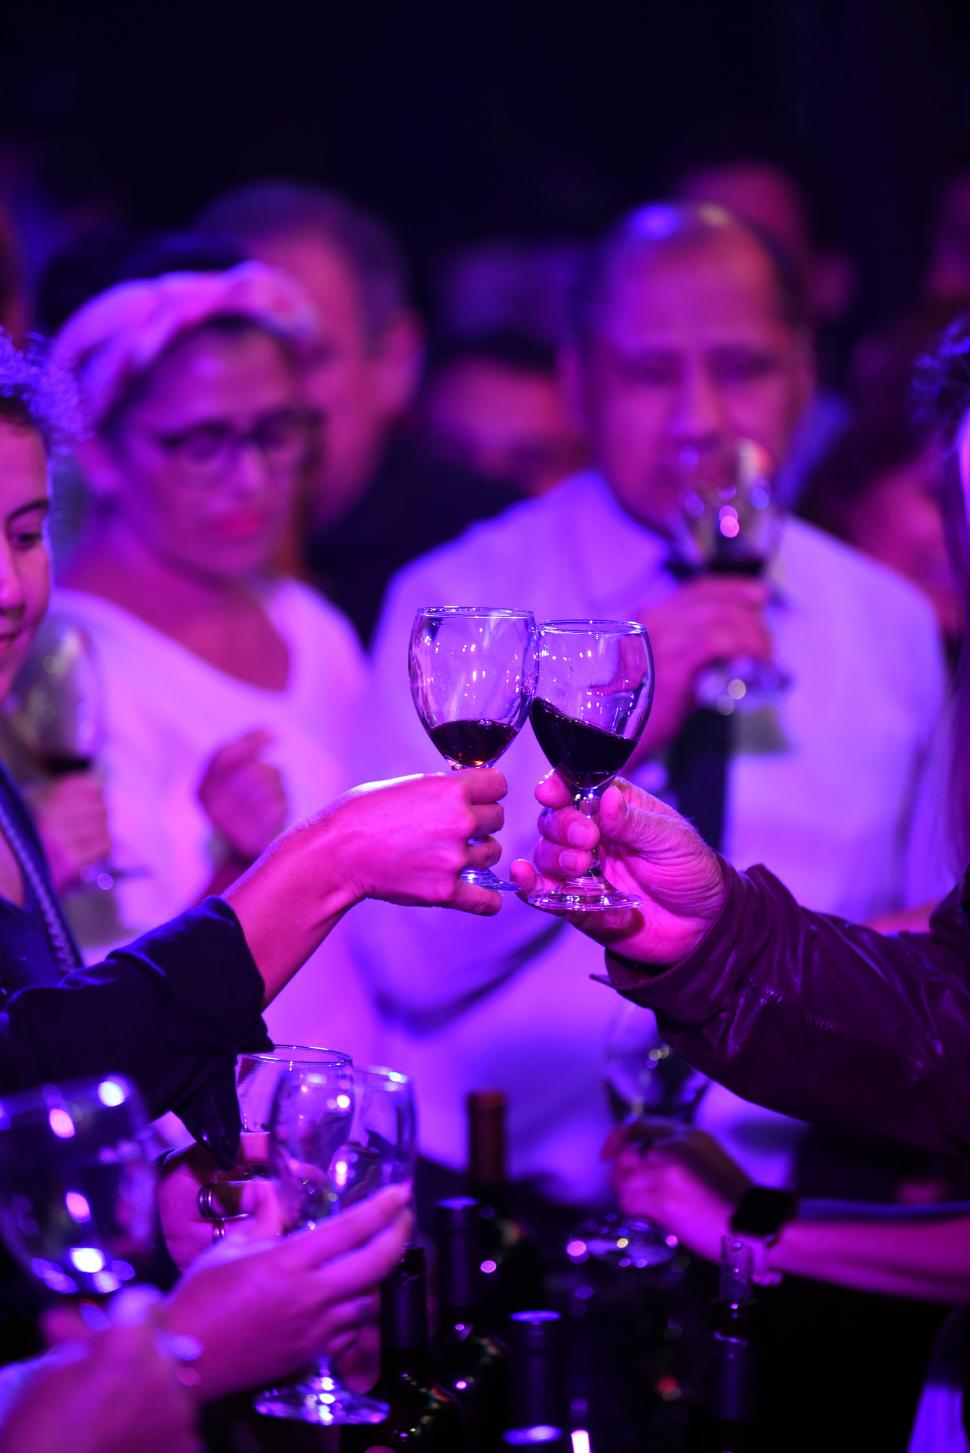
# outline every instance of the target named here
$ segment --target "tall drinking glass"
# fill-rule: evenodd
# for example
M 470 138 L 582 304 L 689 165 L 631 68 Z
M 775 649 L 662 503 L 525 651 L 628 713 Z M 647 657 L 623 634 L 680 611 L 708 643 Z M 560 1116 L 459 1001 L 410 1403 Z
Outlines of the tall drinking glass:
M 653 662 L 646 629 L 641 623 L 604 620 L 564 620 L 544 622 L 539 631 L 539 666 L 536 693 L 530 711 L 531 726 L 545 755 L 573 793 L 575 805 L 588 816 L 595 817 L 602 792 L 627 762 L 645 726 L 652 701 L 654 682 Z M 622 893 L 606 880 L 596 855 L 588 874 L 565 881 L 553 890 L 537 890 L 527 900 L 536 906 L 567 911 L 603 911 L 638 907 L 641 901 L 636 895 Z
M 417 712 L 435 747 L 455 771 L 494 765 L 512 743 L 527 718 L 535 686 L 535 621 L 530 611 L 457 606 L 421 608 L 416 614 L 409 645 L 409 671 L 412 695 Z M 461 875 L 464 881 L 493 890 L 517 892 L 516 885 L 497 876 L 489 869 L 468 868 Z
M 327 1048 L 294 1044 L 275 1044 L 271 1050 L 240 1055 L 237 1062 L 237 1093 L 239 1102 L 242 1132 L 241 1163 L 253 1175 L 269 1175 L 269 1141 L 275 1092 L 281 1074 L 298 1065 L 341 1068 L 351 1066 L 351 1056 L 341 1051 Z
M 387 1184 L 410 1180 L 413 1174 L 416 1138 L 416 1116 L 411 1081 L 390 1069 L 293 1064 L 280 1073 L 274 1098 L 271 1139 L 271 1162 L 278 1180 L 289 1227 L 313 1226 L 325 1217 L 371 1195 Z M 295 1383 L 258 1395 L 254 1406 L 262 1414 L 326 1426 L 347 1423 L 380 1423 L 387 1415 L 387 1405 L 344 1388 L 325 1358 L 321 1358 L 308 1375 Z

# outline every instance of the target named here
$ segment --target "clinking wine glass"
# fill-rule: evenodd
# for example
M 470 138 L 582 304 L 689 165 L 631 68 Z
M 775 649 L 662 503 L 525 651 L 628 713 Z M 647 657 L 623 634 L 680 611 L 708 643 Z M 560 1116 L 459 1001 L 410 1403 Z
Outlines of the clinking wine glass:
M 535 687 L 535 621 L 530 611 L 457 606 L 421 608 L 416 614 L 409 645 L 409 671 L 412 695 L 419 718 L 439 752 L 455 771 L 494 765 L 512 743 L 527 718 Z M 516 885 L 497 876 L 489 869 L 467 868 L 460 875 L 466 882 L 494 890 L 517 892 Z
M 242 1161 L 249 1175 L 269 1175 L 268 1149 L 275 1092 L 281 1074 L 298 1065 L 340 1068 L 351 1066 L 351 1056 L 341 1051 L 322 1047 L 282 1043 L 269 1050 L 240 1055 L 237 1061 L 237 1089 L 242 1131 Z
M 610 1111 L 616 1124 L 634 1128 L 643 1121 L 668 1121 L 672 1127 L 690 1124 L 710 1081 L 664 1041 L 652 1015 L 636 1005 L 623 1002 L 608 1032 L 604 1054 L 604 1080 Z M 616 1211 L 581 1226 L 566 1248 L 572 1258 L 582 1260 L 587 1254 L 623 1268 L 643 1269 L 668 1263 L 677 1252 L 678 1242 L 653 1222 Z
M 271 1158 L 289 1227 L 308 1226 L 377 1192 L 382 1186 L 412 1180 L 416 1150 L 416 1115 L 410 1079 L 390 1069 L 313 1065 L 295 1063 L 280 1074 L 274 1098 L 271 1139 Z M 348 1423 L 379 1423 L 389 1414 L 386 1403 L 349 1391 L 341 1383 L 323 1357 L 304 1379 L 257 1396 L 254 1406 L 262 1414 L 326 1426 Z
M 55 614 L 47 616 L 38 629 L 29 654 L 17 676 L 4 711 L 14 735 L 38 765 L 51 777 L 91 771 L 104 743 L 103 687 L 94 648 L 86 632 L 75 622 Z M 144 868 L 121 868 L 109 862 L 90 864 L 81 875 L 86 884 L 109 892 L 117 879 L 144 874 Z
M 132 1281 L 154 1245 L 156 1193 L 147 1115 L 134 1087 L 121 1076 L 111 1075 L 99 1079 L 57 1086 L 50 1085 L 0 1101 L 0 1234 L 16 1259 L 51 1291 L 88 1298 L 106 1297 Z
M 776 552 L 783 520 L 774 498 L 772 461 L 765 450 L 751 439 L 736 439 L 708 451 L 683 450 L 675 466 L 681 485 L 681 508 L 674 539 L 677 562 L 683 574 L 761 578 Z M 776 664 L 746 656 L 710 665 L 699 674 L 696 687 L 697 704 L 727 714 L 757 710 L 774 703 L 790 684 L 789 676 Z
M 544 622 L 539 631 L 539 666 L 536 693 L 529 715 L 541 749 L 574 796 L 575 805 L 588 816 L 595 817 L 602 793 L 626 763 L 639 739 L 648 718 L 654 687 L 653 662 L 646 628 L 639 623 L 604 620 L 565 620 Z M 590 911 L 636 908 L 642 902 L 638 896 L 621 892 L 606 880 L 596 854 L 587 874 L 560 883 L 555 890 L 536 890 L 527 899 L 531 904 L 548 909 Z

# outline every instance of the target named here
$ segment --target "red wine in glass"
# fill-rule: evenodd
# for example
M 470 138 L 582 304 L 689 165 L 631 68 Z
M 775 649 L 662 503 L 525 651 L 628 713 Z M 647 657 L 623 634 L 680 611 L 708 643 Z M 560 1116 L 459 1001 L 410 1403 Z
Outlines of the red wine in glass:
M 654 678 L 652 658 L 646 628 L 639 623 L 602 620 L 549 621 L 540 626 L 538 680 L 529 718 L 542 751 L 571 791 L 577 808 L 594 817 L 603 790 L 628 761 L 646 724 L 652 700 Z M 596 856 L 586 875 L 560 883 L 556 889 L 535 891 L 528 900 L 536 906 L 563 911 L 604 911 L 638 907 L 640 898 L 620 891 L 606 880 Z
M 464 606 L 422 608 L 416 614 L 409 645 L 409 672 L 412 695 L 417 713 L 432 742 L 454 771 L 494 766 L 514 740 L 527 717 L 535 688 L 536 660 L 536 625 L 530 611 Z M 492 889 L 517 892 L 516 885 L 497 876 L 488 869 L 468 868 L 461 873 L 464 881 Z

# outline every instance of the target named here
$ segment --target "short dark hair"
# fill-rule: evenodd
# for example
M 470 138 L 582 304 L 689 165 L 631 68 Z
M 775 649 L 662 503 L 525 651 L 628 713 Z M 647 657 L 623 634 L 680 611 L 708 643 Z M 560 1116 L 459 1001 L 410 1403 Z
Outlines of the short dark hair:
M 298 233 L 320 236 L 347 261 L 358 281 L 366 324 L 372 335 L 379 337 L 400 310 L 408 305 L 410 296 L 408 267 L 402 250 L 390 229 L 380 218 L 335 191 L 305 182 L 277 179 L 252 183 L 219 196 L 199 213 L 196 230 L 220 237 L 246 249 L 281 236 Z
M 573 292 L 570 313 L 571 330 L 581 342 L 587 341 L 594 326 L 614 267 L 620 258 L 713 239 L 722 231 L 729 228 L 750 238 L 766 257 L 776 284 L 783 318 L 794 328 L 808 327 L 807 302 L 798 276 L 786 254 L 756 226 L 740 219 L 719 206 L 657 201 L 627 213 L 589 250 L 580 269 Z
M 51 366 L 40 340 L 31 340 L 23 350 L 18 349 L 6 333 L 0 330 L 0 422 L 39 433 L 48 454 L 68 449 L 80 433 L 80 409 L 75 385 L 69 375 Z

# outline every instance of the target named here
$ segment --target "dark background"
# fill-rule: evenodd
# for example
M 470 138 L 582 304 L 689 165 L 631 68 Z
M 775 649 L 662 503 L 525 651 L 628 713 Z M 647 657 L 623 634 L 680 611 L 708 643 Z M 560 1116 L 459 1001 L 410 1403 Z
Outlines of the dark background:
M 264 174 L 306 175 L 343 188 L 393 219 L 422 271 L 446 244 L 481 235 L 588 235 L 625 204 L 645 198 L 657 184 L 661 158 L 685 133 L 725 118 L 755 120 L 813 147 L 830 172 L 841 207 L 842 229 L 861 267 L 860 323 L 880 321 L 907 299 L 921 260 L 931 198 L 945 154 L 970 135 L 970 4 L 965 0 L 758 0 L 707 4 L 694 0 L 619 4 L 479 3 L 271 0 L 256 8 L 208 3 L 93 5 L 21 0 L 3 14 L 0 139 L 28 140 L 46 186 L 67 201 L 100 192 L 139 225 L 181 224 L 197 204 L 229 183 Z

